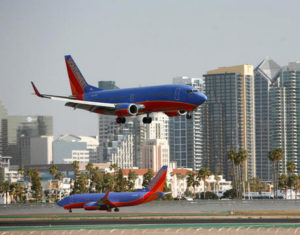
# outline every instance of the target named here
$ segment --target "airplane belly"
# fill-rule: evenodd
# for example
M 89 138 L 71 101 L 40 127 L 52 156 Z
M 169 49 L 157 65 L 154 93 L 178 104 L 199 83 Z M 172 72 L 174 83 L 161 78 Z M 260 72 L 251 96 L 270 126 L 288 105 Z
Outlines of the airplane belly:
M 192 111 L 197 107 L 196 105 L 182 102 L 168 101 L 147 101 L 142 103 L 145 107 L 145 109 L 141 110 L 144 112 L 142 113 L 153 112 L 158 112 L 163 111 L 161 112 L 168 111 L 178 110 L 182 109 L 188 111 Z

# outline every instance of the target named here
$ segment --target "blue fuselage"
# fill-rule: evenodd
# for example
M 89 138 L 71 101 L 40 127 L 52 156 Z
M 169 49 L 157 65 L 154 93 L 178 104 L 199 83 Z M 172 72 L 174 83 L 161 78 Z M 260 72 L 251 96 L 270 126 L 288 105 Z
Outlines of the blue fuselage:
M 106 103 L 112 103 L 116 104 L 131 103 L 142 104 L 146 106 L 144 112 L 159 111 L 166 111 L 184 109 L 190 109 L 186 111 L 191 111 L 193 110 L 207 100 L 207 97 L 201 93 L 194 87 L 186 85 L 163 85 L 159 86 L 151 86 L 147 87 L 133 88 L 114 90 L 104 90 L 85 93 L 83 97 L 85 101 L 90 101 Z

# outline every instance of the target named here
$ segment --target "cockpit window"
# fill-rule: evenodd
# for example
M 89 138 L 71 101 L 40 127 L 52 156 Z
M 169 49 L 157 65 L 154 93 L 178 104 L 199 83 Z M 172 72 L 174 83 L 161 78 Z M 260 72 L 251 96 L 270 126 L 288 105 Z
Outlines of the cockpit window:
M 186 92 L 190 94 L 190 93 L 194 93 L 199 91 L 196 89 L 192 89 L 194 90 L 187 90 Z

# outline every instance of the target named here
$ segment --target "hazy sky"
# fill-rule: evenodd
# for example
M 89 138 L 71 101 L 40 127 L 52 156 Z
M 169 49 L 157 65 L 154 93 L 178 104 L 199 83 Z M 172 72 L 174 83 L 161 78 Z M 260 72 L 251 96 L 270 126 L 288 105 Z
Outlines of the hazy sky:
M 79 110 L 74 111 L 62 103 L 38 98 L 32 95 L 31 80 L 35 82 L 40 91 L 47 94 L 70 95 L 70 88 L 63 55 L 71 54 L 88 82 L 96 87 L 99 80 L 114 80 L 120 88 L 140 86 L 166 84 L 171 83 L 174 76 L 183 76 L 200 77 L 207 71 L 222 66 L 245 64 L 256 65 L 268 55 L 281 65 L 285 65 L 289 62 L 300 60 L 300 1 L 271 1 L 254 0 L 250 1 L 232 0 L 209 1 L 191 0 L 118 0 L 77 1 L 75 0 L 65 1 L 0 0 L 0 99 L 7 109 L 10 115 L 52 115 L 54 119 L 54 129 L 55 135 L 67 133 L 82 135 L 98 135 L 97 115 Z

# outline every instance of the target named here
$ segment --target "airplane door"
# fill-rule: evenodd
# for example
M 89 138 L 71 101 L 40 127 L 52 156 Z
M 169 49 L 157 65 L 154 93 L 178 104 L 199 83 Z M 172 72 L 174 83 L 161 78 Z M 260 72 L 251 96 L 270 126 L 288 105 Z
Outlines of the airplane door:
M 176 88 L 175 93 L 175 98 L 174 96 L 175 100 L 179 100 L 180 98 L 180 88 Z

